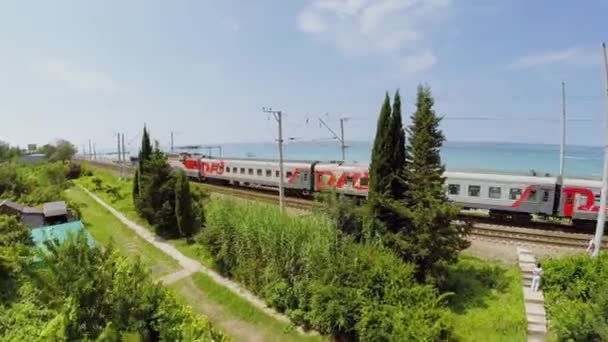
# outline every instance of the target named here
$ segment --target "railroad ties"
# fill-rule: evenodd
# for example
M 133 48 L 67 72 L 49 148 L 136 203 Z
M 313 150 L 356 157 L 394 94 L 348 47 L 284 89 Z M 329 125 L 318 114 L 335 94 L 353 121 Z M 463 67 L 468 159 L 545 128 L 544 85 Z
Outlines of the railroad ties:
M 527 322 L 527 338 L 528 342 L 542 342 L 546 341 L 547 325 L 546 315 L 544 305 L 544 298 L 542 290 L 536 291 L 532 291 L 531 287 L 532 281 L 532 271 L 536 265 L 536 261 L 534 256 L 529 250 L 517 247 L 517 252 L 522 280 L 524 300 Z M 542 275 L 541 277 L 541 288 L 542 288 Z

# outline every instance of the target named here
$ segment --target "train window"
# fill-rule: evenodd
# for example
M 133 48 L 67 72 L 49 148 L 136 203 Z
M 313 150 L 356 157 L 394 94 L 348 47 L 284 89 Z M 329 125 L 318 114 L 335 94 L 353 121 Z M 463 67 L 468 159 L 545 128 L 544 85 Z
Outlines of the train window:
M 248 174 L 251 175 L 253 175 L 253 168 L 249 168 L 248 170 Z
M 353 178 L 352 176 L 348 176 L 346 180 L 346 184 L 352 184 L 353 182 Z
M 267 169 L 266 172 L 266 177 L 271 177 L 272 175 L 272 171 L 269 169 Z
M 542 201 L 544 202 L 548 202 L 549 200 L 549 193 L 548 191 L 544 191 L 543 193 L 543 197 Z
M 535 195 L 537 195 L 537 191 L 536 190 L 532 190 L 529 195 L 527 199 L 529 201 L 535 201 L 537 196 Z
M 451 195 L 459 195 L 460 191 L 460 185 L 458 184 L 449 184 L 448 187 L 448 194 Z
M 237 173 L 237 168 L 235 167 L 233 167 L 232 171 L 233 173 Z
M 362 177 L 359 182 L 360 183 L 359 185 L 363 187 L 364 186 L 368 186 L 369 182 L 369 178 L 367 177 Z
M 306 173 L 303 173 L 303 181 L 307 181 L 308 179 L 308 173 L 304 172 Z
M 275 172 L 275 177 L 278 177 L 276 178 L 280 177 L 280 173 L 277 169 Z
M 489 187 L 488 196 L 490 198 L 497 199 L 501 198 L 501 188 L 499 187 L 495 187 L 491 186 Z
M 287 171 L 286 173 L 286 177 L 289 178 L 292 176 L 292 172 L 291 171 Z
M 512 200 L 518 200 L 521 196 L 522 190 L 518 188 L 512 188 L 510 189 L 509 198 Z
M 257 176 L 262 176 L 263 172 L 262 173 L 262 169 L 257 169 Z
M 480 195 L 480 186 L 478 185 L 469 185 L 468 190 L 468 195 L 472 197 L 479 197 Z
M 230 173 L 230 167 L 227 167 L 226 170 L 227 173 Z
M 243 174 L 245 173 L 245 168 L 240 168 L 240 173 Z

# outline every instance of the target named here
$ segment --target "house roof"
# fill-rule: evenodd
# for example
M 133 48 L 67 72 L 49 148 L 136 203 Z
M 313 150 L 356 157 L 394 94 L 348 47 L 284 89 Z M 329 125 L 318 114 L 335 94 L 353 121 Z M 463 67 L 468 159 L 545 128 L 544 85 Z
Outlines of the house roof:
M 13 209 L 17 211 L 22 212 L 24 208 L 23 206 L 17 203 L 13 202 L 9 200 L 4 200 L 0 201 L 0 207 L 5 206 Z
M 22 213 L 23 214 L 36 214 L 43 215 L 43 209 L 32 207 L 24 207 Z
M 55 202 L 50 202 L 44 203 L 43 208 L 43 212 L 46 218 L 47 217 L 51 217 L 56 216 L 67 215 L 67 207 L 65 202 L 63 201 L 57 201 Z

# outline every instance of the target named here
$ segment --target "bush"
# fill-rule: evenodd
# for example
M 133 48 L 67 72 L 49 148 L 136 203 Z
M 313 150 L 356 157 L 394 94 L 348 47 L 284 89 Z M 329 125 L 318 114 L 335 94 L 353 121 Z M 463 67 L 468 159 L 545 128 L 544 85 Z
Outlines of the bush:
M 560 341 L 574 340 L 579 341 L 603 341 L 608 340 L 608 284 L 608 254 L 602 253 L 598 258 L 590 258 L 585 254 L 549 259 L 542 263 L 545 273 L 541 284 L 543 288 L 552 329 Z
M 303 325 L 344 340 L 380 341 L 399 340 L 435 340 L 448 338 L 451 332 L 442 304 L 444 300 L 430 285 L 420 285 L 415 282 L 413 266 L 403 263 L 389 251 L 381 247 L 356 243 L 336 230 L 330 221 L 321 216 L 293 217 L 281 214 L 275 207 L 253 204 L 242 204 L 227 200 L 216 200 L 207 207 L 206 227 L 197 239 L 210 252 L 217 270 L 243 284 L 255 293 L 264 297 L 268 303 L 289 316 L 295 324 Z

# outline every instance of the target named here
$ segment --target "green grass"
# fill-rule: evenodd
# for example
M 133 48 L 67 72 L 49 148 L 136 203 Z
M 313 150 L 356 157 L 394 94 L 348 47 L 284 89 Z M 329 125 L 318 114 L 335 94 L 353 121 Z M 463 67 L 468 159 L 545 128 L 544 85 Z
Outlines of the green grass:
M 177 262 L 140 237 L 116 218 L 108 211 L 96 202 L 87 194 L 81 189 L 76 186 L 66 191 L 66 195 L 72 200 L 80 205 L 83 218 L 83 222 L 86 228 L 97 242 L 103 245 L 107 245 L 112 241 L 114 245 L 122 254 L 134 259 L 138 257 L 150 269 L 152 278 L 155 278 L 178 271 L 180 268 Z
M 206 275 L 202 273 L 196 273 L 191 277 L 194 283 L 205 295 L 207 302 L 197 304 L 210 306 L 221 305 L 222 311 L 216 313 L 216 315 L 210 316 L 210 320 L 219 326 L 227 320 L 235 318 L 247 323 L 256 329 L 256 331 L 264 341 L 326 341 L 322 336 L 304 335 L 296 331 L 291 323 L 279 321 L 268 315 L 245 300 L 224 287 L 218 284 Z M 179 292 L 187 291 L 187 280 L 182 280 L 170 286 Z M 233 336 L 237 341 L 239 336 Z
M 458 263 L 451 268 L 449 282 L 455 294 L 450 300 L 449 305 L 452 313 L 456 336 L 463 341 L 502 341 L 509 342 L 526 341 L 527 327 L 522 289 L 519 270 L 517 266 L 511 266 L 507 268 L 498 264 L 484 261 L 471 257 L 463 256 Z

